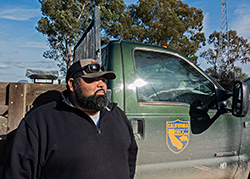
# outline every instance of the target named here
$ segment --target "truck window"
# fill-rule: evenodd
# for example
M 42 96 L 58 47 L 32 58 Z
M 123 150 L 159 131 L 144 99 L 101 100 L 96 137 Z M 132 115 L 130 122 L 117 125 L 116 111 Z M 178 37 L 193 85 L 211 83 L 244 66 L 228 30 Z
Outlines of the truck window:
M 155 51 L 150 51 L 138 49 L 134 51 L 134 58 L 136 77 L 136 86 L 137 90 L 138 102 L 167 102 L 192 104 L 194 102 L 198 100 L 206 103 L 212 100 L 215 96 L 215 92 L 213 84 L 205 77 L 195 68 L 191 64 L 180 57 L 174 54 Z
M 248 85 L 249 91 L 250 93 L 250 78 L 248 78 L 243 81 Z

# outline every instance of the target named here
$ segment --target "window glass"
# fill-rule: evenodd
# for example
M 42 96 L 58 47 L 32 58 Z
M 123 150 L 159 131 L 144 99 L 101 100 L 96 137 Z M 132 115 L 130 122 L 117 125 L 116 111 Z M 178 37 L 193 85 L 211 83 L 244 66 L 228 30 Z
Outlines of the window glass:
M 136 79 L 135 84 L 137 90 L 139 102 L 178 102 L 191 104 L 195 101 L 199 100 L 204 102 L 211 101 L 211 97 L 214 96 L 215 92 L 213 84 L 191 65 L 187 62 L 179 57 L 172 54 L 156 52 L 157 51 L 135 50 L 134 55 L 136 75 Z
M 249 91 L 250 93 L 250 78 L 248 78 L 245 80 L 243 81 L 248 85 Z

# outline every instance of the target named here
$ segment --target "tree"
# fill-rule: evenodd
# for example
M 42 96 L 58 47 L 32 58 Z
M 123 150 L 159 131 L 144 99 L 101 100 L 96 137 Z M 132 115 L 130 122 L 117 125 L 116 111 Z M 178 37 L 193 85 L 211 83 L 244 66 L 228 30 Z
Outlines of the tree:
M 197 57 L 195 54 L 202 45 L 205 45 L 205 40 L 204 33 L 202 33 L 203 24 L 203 15 L 202 10 L 189 6 L 181 0 L 139 0 L 137 4 L 133 4 L 126 9 L 126 6 L 123 0 L 97 0 L 93 1 L 87 0 L 38 0 L 41 4 L 42 17 L 38 22 L 36 29 L 47 37 L 50 48 L 50 50 L 45 51 L 43 56 L 57 61 L 61 71 L 66 71 L 72 63 L 73 57 L 73 49 L 83 32 L 89 23 L 93 15 L 95 5 L 100 6 L 101 12 L 101 28 L 102 42 L 104 43 L 113 38 L 134 41 L 143 42 L 158 45 L 167 46 L 176 50 L 182 53 L 197 63 Z
M 241 64 L 245 64 L 250 61 L 250 45 L 247 40 L 242 37 L 238 37 L 236 30 L 231 30 L 227 33 L 229 34 L 229 38 L 222 38 L 223 41 L 220 44 L 220 33 L 215 31 L 210 35 L 208 40 L 208 44 L 214 46 L 203 52 L 199 55 L 207 60 L 207 63 L 211 65 L 206 71 L 220 83 L 225 89 L 232 90 L 233 82 L 236 80 L 242 80 L 247 78 L 247 74 L 243 73 L 241 68 L 236 66 L 236 62 L 240 62 Z M 226 34 L 222 34 L 222 37 L 226 37 Z M 222 44 L 222 46 L 219 45 Z M 226 45 L 229 44 L 229 46 Z
M 50 48 L 50 50 L 44 52 L 43 57 L 53 59 L 57 61 L 61 71 L 66 71 L 72 63 L 73 59 L 73 49 L 83 32 L 86 28 L 90 21 L 93 15 L 95 5 L 100 6 L 101 12 L 101 27 L 103 35 L 116 38 L 119 30 L 121 26 L 119 23 L 120 16 L 123 12 L 126 6 L 122 0 L 107 1 L 103 0 L 90 1 L 86 0 L 38 0 L 41 4 L 42 17 L 38 22 L 36 29 L 44 35 L 46 35 Z
M 129 6 L 122 20 L 123 28 L 124 26 L 123 33 L 119 36 L 123 39 L 132 41 L 143 42 L 151 44 L 166 46 L 174 49 L 182 53 L 191 59 L 196 63 L 198 58 L 195 54 L 199 48 L 205 45 L 205 39 L 203 31 L 202 33 L 203 23 L 203 11 L 194 7 L 189 7 L 187 3 L 183 3 L 182 0 L 139 0 L 137 4 L 133 4 Z
M 126 5 L 125 5 L 123 0 L 96 0 L 95 3 L 96 5 L 100 6 L 101 10 L 100 17 L 101 21 L 101 25 L 102 35 L 101 33 L 102 39 L 102 44 L 104 44 L 108 42 L 111 38 L 120 39 L 120 34 L 123 30 L 124 28 L 122 23 L 121 22 L 124 16 L 124 12 L 126 8 Z

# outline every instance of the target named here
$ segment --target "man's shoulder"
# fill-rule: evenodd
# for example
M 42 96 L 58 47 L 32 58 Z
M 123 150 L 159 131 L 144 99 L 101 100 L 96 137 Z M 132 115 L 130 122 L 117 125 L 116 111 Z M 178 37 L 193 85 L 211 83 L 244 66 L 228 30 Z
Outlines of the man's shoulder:
M 110 107 L 111 111 L 113 114 L 113 116 L 117 116 L 118 115 L 124 120 L 127 122 L 128 122 L 127 117 L 124 111 L 119 107 L 117 103 L 109 103 L 111 104 L 107 107 Z
M 117 103 L 115 103 L 111 102 L 111 104 L 110 102 L 106 109 L 109 111 L 114 112 L 123 113 L 125 116 L 125 112 L 119 107 Z
M 27 112 L 27 115 L 26 113 L 25 118 L 29 118 L 33 116 L 41 116 L 43 114 L 47 114 L 53 111 L 57 105 L 57 101 L 53 101 L 48 103 L 32 108 L 31 109 L 31 110 Z

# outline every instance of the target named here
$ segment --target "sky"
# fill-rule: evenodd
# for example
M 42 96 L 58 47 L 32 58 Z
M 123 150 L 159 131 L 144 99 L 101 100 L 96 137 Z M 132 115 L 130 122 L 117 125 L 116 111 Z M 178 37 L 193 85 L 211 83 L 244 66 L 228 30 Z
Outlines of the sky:
M 41 17 L 40 4 L 38 0 L 0 0 L 0 82 L 17 82 L 21 80 L 31 81 L 26 76 L 26 69 L 55 70 L 59 70 L 55 61 L 50 59 L 46 59 L 42 56 L 44 51 L 49 50 L 49 48 L 46 37 L 44 36 L 35 29 L 37 22 Z M 228 23 L 229 29 L 236 30 L 239 36 L 242 36 L 250 42 L 250 0 L 227 0 L 228 12 Z M 220 30 L 221 8 L 221 0 L 182 0 L 190 6 L 195 7 L 202 10 L 204 15 L 204 28 L 203 30 L 207 38 L 212 32 Z M 250 77 L 250 62 L 249 64 L 240 66 L 243 68 L 243 72 L 247 73 Z M 199 59 L 198 62 L 204 70 L 208 67 L 204 59 Z M 136 3 L 136 0 L 123 0 L 127 4 Z M 208 47 L 204 47 L 198 52 L 198 54 L 203 51 Z

